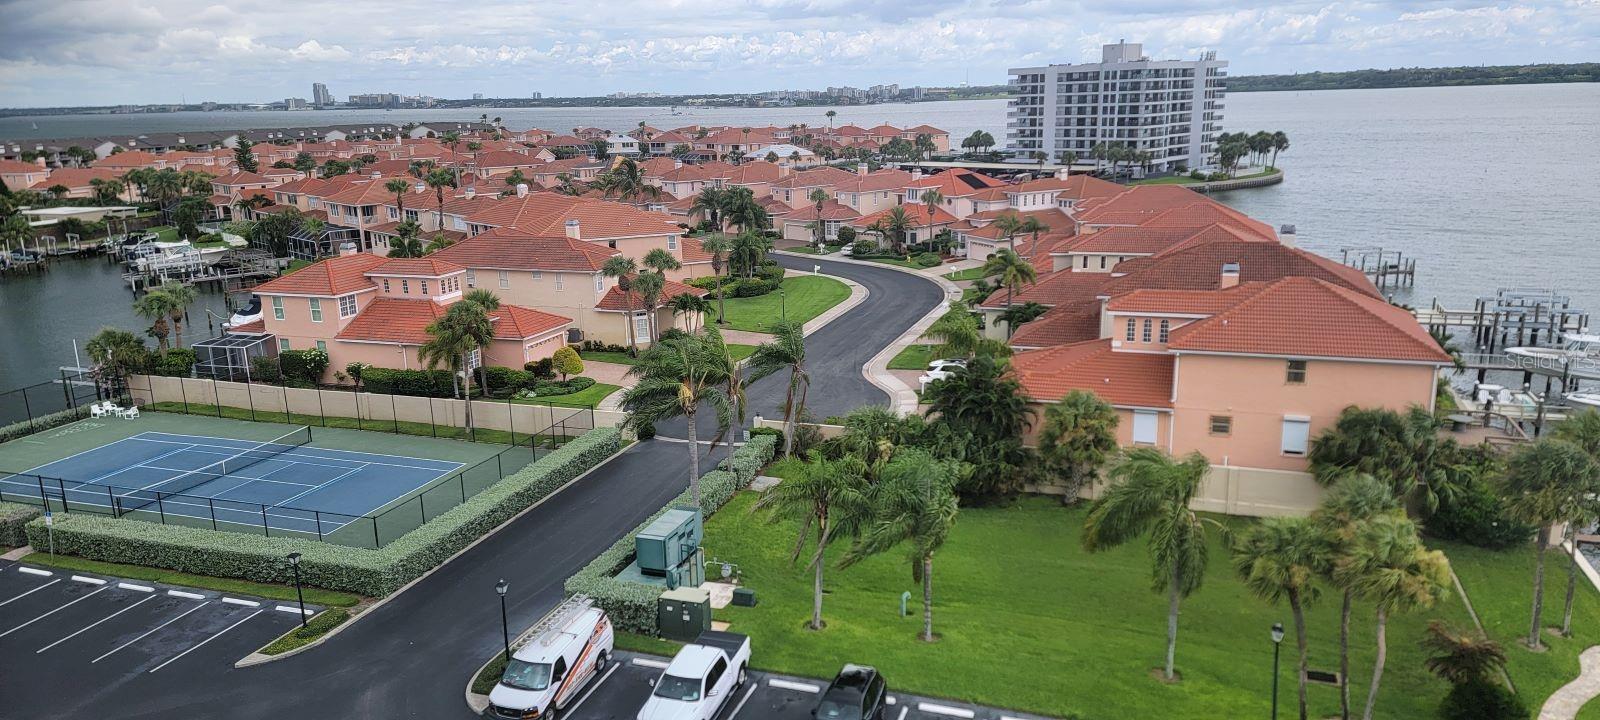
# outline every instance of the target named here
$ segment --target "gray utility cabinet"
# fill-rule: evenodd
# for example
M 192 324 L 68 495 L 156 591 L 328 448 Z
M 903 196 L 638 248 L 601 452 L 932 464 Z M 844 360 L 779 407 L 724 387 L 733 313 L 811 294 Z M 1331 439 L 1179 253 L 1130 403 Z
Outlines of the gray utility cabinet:
M 636 563 L 642 575 L 667 578 L 669 587 L 699 584 L 698 550 L 703 538 L 700 514 L 691 508 L 676 507 L 667 511 L 636 535 Z
M 663 638 L 687 642 L 695 639 L 702 633 L 711 629 L 711 618 L 712 614 L 709 592 L 695 587 L 680 587 L 663 593 L 658 599 L 658 631 Z

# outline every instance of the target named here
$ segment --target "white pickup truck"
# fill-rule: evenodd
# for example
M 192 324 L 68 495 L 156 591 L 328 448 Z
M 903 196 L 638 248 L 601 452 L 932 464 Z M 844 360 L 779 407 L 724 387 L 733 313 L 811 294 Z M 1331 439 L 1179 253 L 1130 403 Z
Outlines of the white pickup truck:
M 638 720 L 712 720 L 732 698 L 736 689 L 746 684 L 751 642 L 747 636 L 728 632 L 706 631 L 695 642 L 682 647 L 661 675 L 653 681 L 654 690 L 637 716 Z

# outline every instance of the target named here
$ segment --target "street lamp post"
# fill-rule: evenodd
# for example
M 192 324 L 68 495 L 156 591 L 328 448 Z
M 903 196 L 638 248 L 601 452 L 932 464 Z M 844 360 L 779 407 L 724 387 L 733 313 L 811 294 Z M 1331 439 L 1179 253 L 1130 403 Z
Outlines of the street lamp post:
M 299 612 L 302 629 L 307 627 L 305 606 L 303 598 L 302 586 L 299 568 L 299 564 L 302 554 L 298 552 L 294 552 L 286 555 L 293 569 L 294 578 L 299 608 Z
M 1271 716 L 1273 720 L 1277 718 L 1278 689 L 1279 681 L 1279 661 L 1281 646 L 1285 633 L 1283 625 L 1275 622 L 1271 629 L 1271 638 L 1274 649 L 1272 690 L 1272 707 Z
M 509 629 L 506 605 L 506 596 L 509 586 L 508 582 L 502 578 L 495 584 L 495 590 L 499 596 L 502 614 L 502 625 L 505 656 L 508 663 L 511 657 L 509 642 Z
M 781 319 L 786 320 L 786 294 L 782 287 L 779 288 L 780 300 L 780 311 Z

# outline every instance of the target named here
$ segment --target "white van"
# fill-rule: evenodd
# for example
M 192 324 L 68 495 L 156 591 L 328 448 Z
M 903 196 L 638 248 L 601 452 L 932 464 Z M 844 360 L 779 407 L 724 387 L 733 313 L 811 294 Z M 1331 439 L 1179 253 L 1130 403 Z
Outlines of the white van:
M 515 649 L 500 681 L 490 693 L 490 717 L 499 718 L 553 720 L 576 698 L 583 687 L 602 674 L 614 649 L 614 630 L 606 614 L 586 596 L 576 595 L 564 602 L 532 628 L 526 636 L 530 640 Z

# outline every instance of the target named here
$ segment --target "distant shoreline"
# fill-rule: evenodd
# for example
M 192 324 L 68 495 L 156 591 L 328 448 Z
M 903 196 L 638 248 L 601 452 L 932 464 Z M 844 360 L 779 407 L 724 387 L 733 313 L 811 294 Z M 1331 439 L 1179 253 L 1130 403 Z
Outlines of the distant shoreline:
M 1579 63 L 1575 64 L 1535 64 L 1502 66 L 1378 69 L 1229 77 L 1228 88 L 1229 93 L 1248 92 L 1413 88 L 1418 87 L 1466 87 L 1473 86 L 1584 83 L 1600 82 L 1600 63 Z

